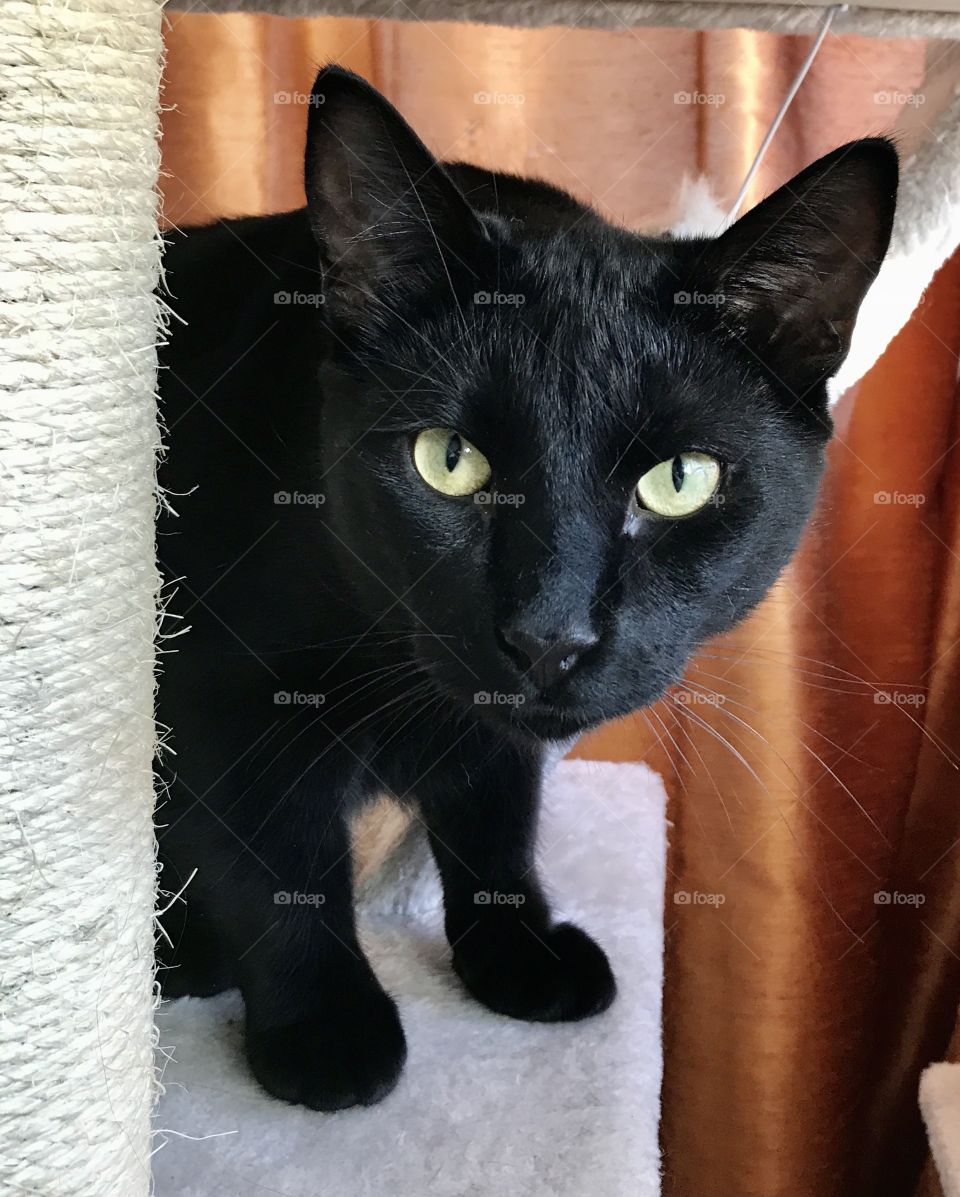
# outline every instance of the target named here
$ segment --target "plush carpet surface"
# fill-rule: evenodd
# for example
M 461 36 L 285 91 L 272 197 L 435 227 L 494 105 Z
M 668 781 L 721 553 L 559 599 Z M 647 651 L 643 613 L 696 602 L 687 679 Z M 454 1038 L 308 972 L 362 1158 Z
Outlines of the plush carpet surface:
M 369 901 L 362 919 L 363 940 L 378 975 L 400 1005 L 409 1043 L 408 1065 L 397 1089 L 379 1106 L 325 1115 L 280 1103 L 261 1092 L 248 1074 L 241 1050 L 242 1014 L 238 994 L 165 1004 L 158 1014 L 164 1094 L 157 1114 L 154 1171 L 157 1197 L 574 1197 L 653 1197 L 660 1192 L 658 1135 L 661 1041 L 662 915 L 666 829 L 663 783 L 643 765 L 564 761 L 547 782 L 540 838 L 542 869 L 559 916 L 575 918 L 605 946 L 618 977 L 619 998 L 604 1016 L 577 1024 L 545 1026 L 519 1023 L 490 1013 L 466 996 L 450 969 L 432 866 L 424 864 L 417 884 L 388 914 L 381 902 Z

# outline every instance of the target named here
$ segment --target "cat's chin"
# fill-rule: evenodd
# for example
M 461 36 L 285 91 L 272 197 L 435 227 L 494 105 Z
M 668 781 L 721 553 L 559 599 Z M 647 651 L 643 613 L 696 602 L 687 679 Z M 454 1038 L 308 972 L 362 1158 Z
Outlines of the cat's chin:
M 502 722 L 507 724 L 513 733 L 543 741 L 566 741 L 600 725 L 607 720 L 601 715 L 557 710 L 547 706 L 535 708 L 527 708 L 505 718 Z
M 479 722 L 497 727 L 509 735 L 522 739 L 542 741 L 560 741 L 570 739 L 605 722 L 609 716 L 561 707 L 517 694 L 494 691 L 469 692 L 439 676 L 437 670 L 429 670 L 433 685 L 443 696 L 470 712 Z
M 609 717 L 603 714 L 558 707 L 544 702 L 526 702 L 521 704 L 494 705 L 473 703 L 472 708 L 478 718 L 486 723 L 495 725 L 511 736 L 522 739 L 542 741 L 566 741 L 605 723 Z

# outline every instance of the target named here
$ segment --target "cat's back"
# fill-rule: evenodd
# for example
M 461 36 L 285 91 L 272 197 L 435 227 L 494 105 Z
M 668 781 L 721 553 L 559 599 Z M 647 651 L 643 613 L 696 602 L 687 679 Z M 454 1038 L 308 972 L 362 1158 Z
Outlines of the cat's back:
M 172 310 L 166 340 L 159 350 L 160 411 L 165 449 L 157 480 L 168 499 L 158 521 L 158 547 L 162 570 L 169 579 L 186 577 L 198 595 L 213 585 L 233 561 L 244 560 L 234 571 L 236 588 L 248 602 L 282 570 L 282 562 L 294 552 L 287 541 L 297 533 L 299 511 L 266 536 L 277 520 L 276 493 L 299 488 L 304 445 L 317 434 L 319 323 L 316 307 L 289 301 L 293 293 L 320 292 L 315 249 L 303 211 L 275 216 L 228 221 L 166 234 L 163 299 Z M 244 556 L 261 536 L 261 550 Z M 201 621 L 202 607 L 190 617 L 195 626 Z M 237 627 L 239 618 L 232 612 L 226 622 Z
M 212 225 L 169 232 L 165 236 L 163 300 L 171 309 L 166 340 L 159 351 L 161 413 L 169 451 L 161 470 L 161 484 L 174 491 L 185 490 L 199 477 L 231 470 L 277 472 L 284 446 L 300 432 L 293 425 L 308 402 L 310 389 L 315 388 L 319 345 L 317 307 L 301 300 L 320 293 L 321 283 L 314 246 L 303 210 L 274 216 L 221 221 Z
M 281 312 L 285 297 L 292 294 L 291 289 L 321 291 L 316 252 L 303 210 L 272 216 L 223 220 L 210 225 L 168 231 L 165 235 L 163 300 L 172 309 L 168 342 L 160 350 L 160 367 L 191 371 L 192 381 L 213 385 L 220 371 L 255 353 L 260 340 L 279 327 L 282 335 L 309 317 L 309 311 Z

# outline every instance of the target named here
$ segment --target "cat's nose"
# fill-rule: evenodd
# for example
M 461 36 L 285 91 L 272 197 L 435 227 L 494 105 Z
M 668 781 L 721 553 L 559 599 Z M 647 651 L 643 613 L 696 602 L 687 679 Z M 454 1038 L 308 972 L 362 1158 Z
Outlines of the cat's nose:
M 503 626 L 500 630 L 507 653 L 540 690 L 547 690 L 571 672 L 584 653 L 597 643 L 598 637 L 591 629 L 584 627 L 570 627 L 557 634 L 545 636 L 531 631 L 515 621 Z

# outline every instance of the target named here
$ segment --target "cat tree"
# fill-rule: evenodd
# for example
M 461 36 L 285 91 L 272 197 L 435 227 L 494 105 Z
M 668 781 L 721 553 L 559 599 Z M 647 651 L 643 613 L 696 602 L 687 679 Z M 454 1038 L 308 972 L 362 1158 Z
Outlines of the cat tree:
M 0 5 L 0 651 L 0 1192 L 130 1197 L 149 1192 L 152 1061 L 154 852 L 152 843 L 153 653 L 157 584 L 153 546 L 157 306 L 152 294 L 159 271 L 156 205 L 158 98 L 161 50 L 160 6 L 153 0 L 4 0 Z
M 152 757 L 153 642 L 158 591 L 153 548 L 157 301 L 152 294 L 160 269 L 155 196 L 162 11 L 158 0 L 0 0 L 0 494 L 0 637 L 3 723 L 0 741 L 0 908 L 0 1170 L 2 1191 L 94 1197 L 142 1197 L 149 1192 L 153 1079 L 152 907 L 154 892 Z M 904 127 L 908 155 L 893 252 L 864 310 L 841 383 L 848 386 L 865 372 L 911 313 L 930 277 L 960 240 L 960 102 L 953 93 L 958 55 L 941 47 L 926 86 L 925 122 L 938 112 L 931 134 Z M 476 20 L 530 26 L 543 24 L 745 26 L 814 33 L 824 16 L 817 6 L 610 1 L 596 8 L 576 0 L 411 0 L 398 11 L 388 0 L 211 0 L 203 9 Z M 833 13 L 833 29 L 882 36 L 960 37 L 958 0 L 888 6 L 873 1 Z

